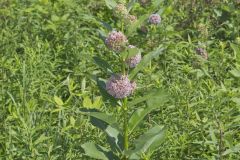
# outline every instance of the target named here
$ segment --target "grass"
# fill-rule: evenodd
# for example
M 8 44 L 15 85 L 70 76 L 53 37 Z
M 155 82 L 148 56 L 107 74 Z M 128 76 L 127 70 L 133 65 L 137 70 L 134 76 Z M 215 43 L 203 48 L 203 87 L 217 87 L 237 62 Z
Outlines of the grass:
M 114 60 L 109 51 L 99 37 L 98 30 L 105 30 L 99 21 L 104 21 L 115 27 L 119 25 L 111 14 L 104 1 L 86 0 L 77 1 L 69 0 L 50 1 L 46 0 L 33 1 L 3 0 L 0 4 L 0 52 L 1 56 L 0 63 L 0 159 L 90 159 L 84 155 L 81 144 L 90 141 L 95 141 L 104 146 L 105 136 L 99 130 L 88 123 L 89 119 L 80 113 L 80 109 L 91 106 L 107 112 L 115 111 L 115 108 L 109 108 L 97 88 L 96 77 L 107 77 L 94 63 L 93 57 L 97 55 L 103 57 L 111 64 Z M 166 1 L 162 7 L 168 7 L 163 15 L 161 24 L 154 33 L 151 32 L 152 28 L 148 27 L 149 33 L 135 32 L 137 33 L 128 40 L 144 50 L 145 55 L 160 44 L 166 48 L 165 52 L 156 59 L 152 61 L 151 68 L 147 67 L 137 75 L 138 90 L 134 97 L 145 94 L 148 89 L 154 86 L 166 88 L 171 95 L 171 101 L 146 117 L 146 122 L 142 124 L 135 135 L 131 135 L 130 139 L 138 136 L 154 124 L 164 125 L 168 127 L 167 137 L 161 148 L 156 151 L 151 159 L 167 159 L 171 160 L 184 159 L 220 159 L 235 160 L 240 159 L 240 141 L 239 76 L 240 48 L 237 39 L 240 35 L 239 21 L 240 17 L 239 4 L 228 1 L 224 3 L 210 4 L 203 2 L 196 2 L 196 4 L 181 3 L 176 1 L 171 4 Z M 200 42 L 204 44 L 209 56 L 207 61 L 195 53 L 195 48 L 199 46 Z M 136 3 L 132 12 L 139 16 L 151 10 L 150 6 L 143 7 Z M 116 71 L 118 66 L 112 66 Z M 198 28 L 201 23 L 203 27 Z M 191 9 L 188 5 L 193 5 Z

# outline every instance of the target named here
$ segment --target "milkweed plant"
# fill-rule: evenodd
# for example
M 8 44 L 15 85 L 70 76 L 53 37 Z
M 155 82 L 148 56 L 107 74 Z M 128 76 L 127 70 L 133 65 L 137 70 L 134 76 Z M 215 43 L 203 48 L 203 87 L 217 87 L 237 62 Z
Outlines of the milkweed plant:
M 87 110 L 83 112 L 90 117 L 90 122 L 95 126 L 99 128 L 106 133 L 107 139 L 107 143 L 104 147 L 94 143 L 95 142 L 88 142 L 81 145 L 86 155 L 93 158 L 107 160 L 128 160 L 149 159 L 155 150 L 159 149 L 166 135 L 166 127 L 162 125 L 156 125 L 151 128 L 140 136 L 134 133 L 139 125 L 149 113 L 163 105 L 167 102 L 169 97 L 164 89 L 160 88 L 152 88 L 152 90 L 148 91 L 141 96 L 136 96 L 138 88 L 137 81 L 137 74 L 148 66 L 152 59 L 160 55 L 164 49 L 160 46 L 149 53 L 146 53 L 132 42 L 128 41 L 128 37 L 135 36 L 134 32 L 145 23 L 156 28 L 161 24 L 161 17 L 157 12 L 144 15 L 138 18 L 134 15 L 129 14 L 135 2 L 134 0 L 128 3 L 117 3 L 111 0 L 106 0 L 106 4 L 112 11 L 113 16 L 121 23 L 120 28 L 112 29 L 108 23 L 103 23 L 108 32 L 107 34 L 100 33 L 103 40 L 110 53 L 115 55 L 115 64 L 110 64 L 99 57 L 94 57 L 95 63 L 101 67 L 107 74 L 106 80 L 102 78 L 98 78 L 97 81 L 102 96 L 116 103 L 108 103 L 111 107 L 115 107 L 112 114 L 108 114 L 95 109 L 93 110 Z M 111 66 L 118 68 L 116 74 Z M 120 108 L 120 112 L 117 112 L 116 104 Z M 119 113 L 122 115 L 116 116 L 114 115 Z

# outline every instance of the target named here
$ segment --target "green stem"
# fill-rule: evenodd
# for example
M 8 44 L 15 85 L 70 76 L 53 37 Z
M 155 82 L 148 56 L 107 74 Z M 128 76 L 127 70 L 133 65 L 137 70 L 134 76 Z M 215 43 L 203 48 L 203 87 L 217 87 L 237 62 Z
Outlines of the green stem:
M 125 97 L 122 102 L 123 106 L 122 104 L 123 116 L 123 128 L 124 144 L 124 150 L 127 151 L 128 149 L 128 145 L 129 147 L 128 142 L 128 112 L 127 101 L 127 97 Z M 123 59 L 122 60 L 122 72 L 124 76 L 126 73 L 125 67 L 125 63 Z M 128 157 L 124 156 L 124 160 L 127 160 L 127 158 Z
M 124 118 L 124 127 L 123 125 L 124 133 L 124 149 L 125 151 L 128 150 L 128 111 L 127 102 L 127 98 L 124 98 L 123 103 L 123 112 L 124 116 L 123 114 Z

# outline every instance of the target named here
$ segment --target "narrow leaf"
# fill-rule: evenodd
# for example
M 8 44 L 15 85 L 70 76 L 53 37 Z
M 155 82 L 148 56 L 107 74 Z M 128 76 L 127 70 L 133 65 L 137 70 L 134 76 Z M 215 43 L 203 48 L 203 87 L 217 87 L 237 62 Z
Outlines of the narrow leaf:
M 64 105 L 63 101 L 62 100 L 62 99 L 57 96 L 54 96 L 54 100 L 56 104 L 60 106 Z
M 96 64 L 101 68 L 107 73 L 112 74 L 113 73 L 112 70 L 111 66 L 104 60 L 99 57 L 95 56 L 94 58 L 93 56 L 93 59 L 95 63 Z
M 103 98 L 103 100 L 108 101 L 111 103 L 111 106 L 117 106 L 118 104 L 116 99 L 107 93 L 106 88 L 105 81 L 102 79 L 97 79 L 97 84 L 100 92 Z
M 105 0 L 105 2 L 108 8 L 110 9 L 114 9 L 116 7 L 117 3 L 113 0 Z
M 132 0 L 127 4 L 127 8 L 128 12 L 132 9 L 133 5 L 135 4 L 137 0 Z

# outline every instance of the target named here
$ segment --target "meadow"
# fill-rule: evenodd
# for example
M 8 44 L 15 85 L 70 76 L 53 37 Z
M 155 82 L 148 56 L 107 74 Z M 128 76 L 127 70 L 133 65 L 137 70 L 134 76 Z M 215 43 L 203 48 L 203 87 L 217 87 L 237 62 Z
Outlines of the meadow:
M 94 159 L 111 160 L 135 160 L 139 159 L 148 160 L 240 160 L 240 4 L 240 0 L 0 0 L 0 136 L 0 159 L 7 160 L 90 160 Z M 116 73 L 129 74 L 129 80 L 121 77 L 132 90 L 119 94 L 111 90 L 114 84 L 120 81 L 116 76 L 110 77 Z M 115 30 L 125 34 L 128 40 L 123 46 L 114 46 L 110 36 Z M 125 60 L 141 52 L 142 60 L 135 67 L 128 67 Z M 117 10 L 118 3 L 127 8 L 127 13 L 123 13 L 124 9 Z M 159 21 L 151 21 L 152 14 L 159 16 Z M 128 43 L 137 47 L 127 48 Z

